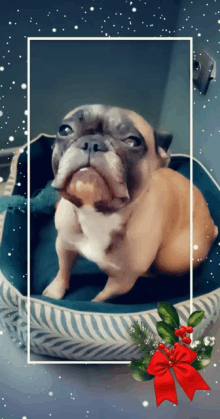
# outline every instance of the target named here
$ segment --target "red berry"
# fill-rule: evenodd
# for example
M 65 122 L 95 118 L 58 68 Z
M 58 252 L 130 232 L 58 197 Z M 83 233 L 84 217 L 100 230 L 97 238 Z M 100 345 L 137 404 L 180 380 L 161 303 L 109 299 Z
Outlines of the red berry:
M 180 329 L 180 331 L 184 331 L 185 333 L 186 329 L 186 326 L 181 326 Z
M 169 365 L 171 367 L 173 367 L 173 363 L 170 362 Z
M 180 342 L 175 342 L 174 344 L 174 348 L 175 348 L 180 345 Z
M 181 328 L 179 330 L 179 334 L 182 338 L 185 334 L 186 332 L 186 327 L 185 326 L 181 326 Z
M 172 354 L 169 358 L 169 361 L 173 362 L 174 360 L 174 356 Z
M 165 348 L 165 353 L 168 357 L 171 353 L 171 352 L 169 348 Z
M 158 349 L 164 350 L 165 348 L 165 344 L 161 342 L 158 344 Z
M 180 335 L 180 333 L 179 329 L 176 329 L 174 332 L 175 335 L 178 336 Z
M 187 334 L 188 333 L 192 333 L 193 331 L 193 327 L 191 326 L 187 326 L 186 329 Z
M 183 337 L 182 341 L 187 344 L 190 344 L 191 343 L 191 339 L 190 338 L 185 336 L 186 337 Z
M 171 350 L 171 354 L 173 354 L 175 350 L 175 348 L 172 348 Z

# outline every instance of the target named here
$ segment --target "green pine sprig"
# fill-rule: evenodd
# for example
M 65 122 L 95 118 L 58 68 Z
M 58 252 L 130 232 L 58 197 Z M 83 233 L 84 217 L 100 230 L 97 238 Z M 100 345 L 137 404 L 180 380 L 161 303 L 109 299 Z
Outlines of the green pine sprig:
M 140 324 L 136 321 L 135 321 L 130 328 L 129 333 L 132 340 L 132 341 L 138 345 L 138 349 L 142 352 L 145 357 L 151 356 L 154 352 L 158 345 L 159 341 L 158 337 L 154 334 L 150 332 L 145 323 L 141 322 L 141 324 Z
M 153 376 L 147 373 L 146 370 L 152 355 L 157 347 L 159 340 L 157 336 L 149 331 L 145 323 L 141 322 L 141 324 L 135 321 L 130 328 L 129 333 L 131 338 L 133 342 L 137 344 L 138 348 L 143 354 L 143 358 L 136 361 L 132 361 L 129 365 L 130 372 L 133 378 L 138 381 L 145 381 L 149 380 L 153 378 Z

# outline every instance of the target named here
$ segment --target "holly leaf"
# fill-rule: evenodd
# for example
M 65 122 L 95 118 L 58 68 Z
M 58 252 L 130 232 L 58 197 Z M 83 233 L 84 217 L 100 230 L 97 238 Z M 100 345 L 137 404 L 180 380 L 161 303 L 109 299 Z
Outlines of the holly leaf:
M 132 361 L 129 366 L 130 371 L 133 378 L 138 381 L 147 381 L 155 377 L 146 371 L 148 366 L 148 364 L 151 358 L 150 354 L 147 358 L 135 361 Z
M 156 324 L 157 331 L 160 337 L 168 343 L 173 345 L 175 341 L 176 342 L 180 340 L 178 338 L 174 333 L 175 328 L 162 321 L 158 322 Z
M 205 312 L 203 311 L 194 311 L 189 317 L 187 325 L 190 326 L 194 327 L 198 325 L 202 320 L 204 316 Z
M 197 370 L 200 370 L 205 368 L 210 364 L 211 360 L 211 358 L 212 346 L 205 346 L 198 351 L 198 354 L 196 358 L 192 364 L 190 365 L 193 367 Z M 195 350 L 194 347 L 193 350 Z
M 177 311 L 173 305 L 167 302 L 159 302 L 157 305 L 157 309 L 158 313 L 163 321 L 169 325 L 175 328 L 179 328 L 179 317 Z

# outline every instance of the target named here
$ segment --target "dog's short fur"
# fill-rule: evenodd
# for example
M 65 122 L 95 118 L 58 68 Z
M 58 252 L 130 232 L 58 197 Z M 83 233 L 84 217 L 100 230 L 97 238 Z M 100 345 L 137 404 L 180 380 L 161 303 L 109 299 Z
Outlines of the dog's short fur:
M 92 300 L 98 302 L 128 292 L 133 286 L 139 276 L 144 275 L 152 266 L 160 273 L 175 275 L 182 275 L 190 270 L 190 182 L 184 176 L 168 168 L 169 157 L 167 152 L 172 139 L 172 135 L 156 133 L 144 119 L 134 112 L 119 108 L 100 105 L 88 105 L 77 108 L 65 117 L 55 140 L 52 161 L 54 176 L 53 186 L 60 192 L 61 198 L 55 216 L 55 224 L 58 231 L 56 246 L 59 263 L 59 270 L 57 276 L 44 291 L 43 295 L 57 299 L 62 298 L 69 286 L 69 280 L 72 264 L 77 255 L 81 254 L 93 261 L 109 275 L 105 288 Z M 211 217 L 206 203 L 200 191 L 194 185 L 193 193 L 193 267 L 198 266 L 206 257 L 213 242 L 217 236 L 218 230 Z

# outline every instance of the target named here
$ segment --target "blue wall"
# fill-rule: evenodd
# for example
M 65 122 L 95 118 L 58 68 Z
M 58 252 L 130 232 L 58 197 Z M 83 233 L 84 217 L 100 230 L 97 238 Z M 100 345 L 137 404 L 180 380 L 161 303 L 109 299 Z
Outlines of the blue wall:
M 199 0 L 183 0 L 178 17 L 176 28 L 176 33 L 178 36 L 193 37 L 193 50 L 207 49 L 216 61 L 217 65 L 217 77 L 216 82 L 211 82 L 208 91 L 206 95 L 202 95 L 194 85 L 193 90 L 193 154 L 200 162 L 204 164 L 216 181 L 220 184 L 220 168 L 219 161 L 220 139 L 220 77 L 219 73 L 220 61 L 220 25 L 217 20 L 220 20 L 219 7 L 219 3 L 214 2 L 210 3 Z M 174 153 L 183 152 L 189 153 L 189 131 L 188 108 L 188 84 L 184 83 L 182 76 L 186 65 L 185 58 L 187 54 L 182 46 L 181 60 L 176 61 L 176 43 L 174 47 L 166 93 L 160 123 L 161 127 L 166 128 L 167 125 L 174 132 L 175 138 L 173 142 L 172 149 Z M 178 74 L 178 83 L 173 83 L 176 70 Z M 176 98 L 182 98 L 182 104 L 179 109 L 180 99 L 176 107 Z
M 173 45 L 172 57 L 170 63 L 169 74 L 165 92 L 159 126 L 162 131 L 173 132 L 173 141 L 171 147 L 171 152 L 176 153 L 181 153 L 190 154 L 190 40 L 178 40 Z
M 57 130 L 64 115 L 79 105 L 99 103 L 122 107 L 135 111 L 147 119 L 149 123 L 156 127 L 159 121 L 168 75 L 173 44 L 178 43 L 177 50 L 179 46 L 179 41 L 161 40 L 150 41 L 130 40 L 105 40 L 95 41 L 89 40 L 77 41 L 31 41 L 31 77 L 30 92 L 31 138 L 35 138 L 40 133 L 56 134 Z M 184 78 L 188 77 L 185 72 Z

